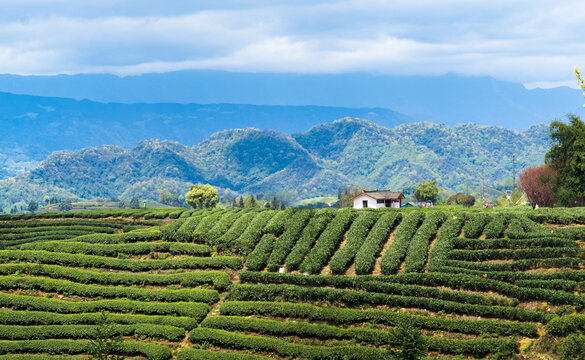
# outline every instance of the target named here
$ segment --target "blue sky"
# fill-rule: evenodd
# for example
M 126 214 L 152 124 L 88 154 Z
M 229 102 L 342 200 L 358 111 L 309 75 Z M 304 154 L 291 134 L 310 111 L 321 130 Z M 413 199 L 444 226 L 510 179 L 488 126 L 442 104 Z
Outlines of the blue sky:
M 235 1 L 138 1 L 0 0 L 0 73 L 30 74 L 83 73 L 111 73 L 123 75 L 191 69 L 215 69 L 233 71 L 311 73 L 339 73 L 359 71 L 398 75 L 436 75 L 453 72 L 465 75 L 488 75 L 500 79 L 524 83 L 527 87 L 578 86 L 572 72 L 575 65 L 585 66 L 585 1 L 501 0 L 482 1 L 464 0 L 379 1 L 369 0 L 327 1 Z

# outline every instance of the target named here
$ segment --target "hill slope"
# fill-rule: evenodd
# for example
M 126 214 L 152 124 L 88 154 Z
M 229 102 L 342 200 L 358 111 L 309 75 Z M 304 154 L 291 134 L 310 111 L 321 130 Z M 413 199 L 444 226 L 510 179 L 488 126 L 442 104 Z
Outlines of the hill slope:
M 417 343 L 428 358 L 527 359 L 578 358 L 585 342 L 581 333 L 585 324 L 581 291 L 585 263 L 579 239 L 583 238 L 584 209 L 516 209 L 481 211 L 404 211 L 393 209 L 289 209 L 282 211 L 259 209 L 200 210 L 146 209 L 89 211 L 44 214 L 0 215 L 0 287 L 1 352 L 11 359 L 44 359 L 61 355 L 73 360 L 87 359 L 92 347 L 90 341 L 107 320 L 108 336 L 124 336 L 117 352 L 154 360 L 216 359 L 220 360 L 317 359 L 346 360 L 397 359 L 396 352 Z
M 364 120 L 347 118 L 314 127 L 307 131 L 290 136 L 277 131 L 250 128 L 222 131 L 193 147 L 187 147 L 176 142 L 155 140 L 145 141 L 130 149 L 114 146 L 105 146 L 70 152 L 55 152 L 35 169 L 12 179 L 0 181 L 0 207 L 6 207 L 15 202 L 50 195 L 90 199 L 97 197 L 129 197 L 133 195 L 148 199 L 158 199 L 158 192 L 166 187 L 183 194 L 191 183 L 203 182 L 242 193 L 267 193 L 288 192 L 295 199 L 334 194 L 344 185 L 355 184 L 372 188 L 389 188 L 399 190 L 423 180 L 435 179 L 447 190 L 462 190 L 468 182 L 472 188 L 478 185 L 482 172 L 490 184 L 511 175 L 512 155 L 516 155 L 518 173 L 523 167 L 541 163 L 548 146 L 546 141 L 548 129 L 543 125 L 531 128 L 525 132 L 468 124 L 455 127 L 425 123 L 407 124 L 392 128 L 386 128 Z

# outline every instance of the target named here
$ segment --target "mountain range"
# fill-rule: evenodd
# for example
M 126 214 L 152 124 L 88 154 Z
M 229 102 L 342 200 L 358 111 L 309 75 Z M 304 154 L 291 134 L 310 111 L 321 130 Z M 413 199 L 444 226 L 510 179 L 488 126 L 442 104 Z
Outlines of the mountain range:
M 373 188 L 386 188 L 400 190 L 424 180 L 437 180 L 440 186 L 450 191 L 462 191 L 467 184 L 476 187 L 483 174 L 490 185 L 512 175 L 512 155 L 517 156 L 516 169 L 541 163 L 548 148 L 548 127 L 544 125 L 533 126 L 522 132 L 498 127 L 467 124 L 453 127 L 430 123 L 410 123 L 388 128 L 363 119 L 345 118 L 336 121 L 315 126 L 306 131 L 289 135 L 279 131 L 253 128 L 235 129 L 218 132 L 194 146 L 187 146 L 170 140 L 146 140 L 129 149 L 114 145 L 91 147 L 75 151 L 58 151 L 53 153 L 34 170 L 0 181 L 0 207 L 6 208 L 15 203 L 51 196 L 80 199 L 105 198 L 115 197 L 125 199 L 136 196 L 146 199 L 157 199 L 159 190 L 167 188 L 176 193 L 184 193 L 192 183 L 208 183 L 221 188 L 222 194 L 231 196 L 247 193 L 289 193 L 292 200 L 334 194 L 343 186 L 353 184 Z
M 289 134 L 302 131 L 319 124 L 348 116 L 369 119 L 388 128 L 414 120 L 393 110 L 378 108 L 354 108 L 311 106 L 288 106 L 217 104 L 137 103 L 133 104 L 111 103 L 14 94 L 0 92 L 0 127 L 3 131 L 0 140 L 0 179 L 35 167 L 53 151 L 64 150 L 73 150 L 109 144 L 125 147 L 133 147 L 142 140 L 155 138 L 177 141 L 190 146 L 197 144 L 217 131 L 243 127 L 252 127 L 277 130 Z
M 435 76 L 396 76 L 366 73 L 321 74 L 271 73 L 251 73 L 201 70 L 137 75 L 124 77 L 106 74 L 87 74 L 44 76 L 0 75 L 0 91 L 22 94 L 92 100 L 97 102 L 140 103 L 178 103 L 217 104 L 222 103 L 285 106 L 300 106 L 309 105 L 350 108 L 378 108 L 391 109 L 414 120 L 440 123 L 452 126 L 469 122 L 485 125 L 501 126 L 518 130 L 524 130 L 539 123 L 548 123 L 556 118 L 562 118 L 569 112 L 584 115 L 580 91 L 566 87 L 547 89 L 527 89 L 521 84 L 498 80 L 490 77 L 473 77 L 450 74 Z M 337 117 L 363 115 L 346 113 Z M 242 123 L 236 127 L 256 126 Z M 335 120 L 321 118 L 320 123 Z M 362 116 L 374 121 L 372 117 Z

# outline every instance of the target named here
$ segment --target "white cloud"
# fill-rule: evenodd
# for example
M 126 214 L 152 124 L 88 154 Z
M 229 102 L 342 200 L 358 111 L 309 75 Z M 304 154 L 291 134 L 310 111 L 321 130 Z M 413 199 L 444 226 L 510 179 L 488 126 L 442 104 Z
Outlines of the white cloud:
M 49 6 L 42 0 L 6 1 L 0 19 L 0 72 L 30 74 L 101 72 L 129 74 L 187 69 L 221 69 L 225 70 L 318 73 L 361 71 L 394 74 L 437 74 L 452 72 L 470 75 L 489 75 L 502 79 L 540 85 L 570 83 L 573 65 L 585 66 L 585 44 L 582 39 L 584 2 L 577 0 L 558 2 L 539 0 L 503 1 L 426 0 L 412 1 L 355 0 L 341 1 L 251 1 L 199 2 L 179 1 L 168 4 L 158 1 L 53 1 Z

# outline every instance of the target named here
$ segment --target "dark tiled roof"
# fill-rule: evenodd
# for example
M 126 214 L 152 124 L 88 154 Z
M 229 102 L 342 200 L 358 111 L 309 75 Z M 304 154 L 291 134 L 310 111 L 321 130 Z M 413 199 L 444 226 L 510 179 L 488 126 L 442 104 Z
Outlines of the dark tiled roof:
M 388 190 L 383 190 L 381 191 L 364 191 L 364 193 L 373 198 L 376 199 L 382 200 L 383 199 L 394 199 L 404 198 L 404 195 L 400 192 L 395 192 Z

